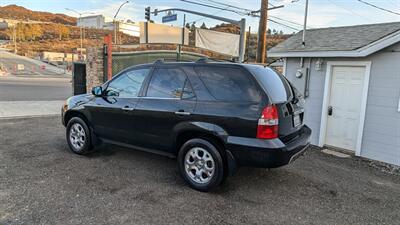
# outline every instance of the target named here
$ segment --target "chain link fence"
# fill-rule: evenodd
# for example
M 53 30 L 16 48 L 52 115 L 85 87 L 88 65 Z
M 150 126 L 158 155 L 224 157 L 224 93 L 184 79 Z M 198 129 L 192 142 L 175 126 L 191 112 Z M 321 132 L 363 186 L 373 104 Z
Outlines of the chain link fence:
M 166 61 L 194 61 L 207 56 L 199 54 L 188 52 L 183 52 L 179 55 L 176 51 L 159 50 L 155 51 L 131 52 L 112 52 L 112 74 L 113 76 L 117 74 L 121 71 L 131 66 L 142 64 L 151 63 L 159 59 Z M 107 65 L 104 68 L 104 80 L 107 80 Z M 107 55 L 104 56 L 104 62 L 107 62 Z

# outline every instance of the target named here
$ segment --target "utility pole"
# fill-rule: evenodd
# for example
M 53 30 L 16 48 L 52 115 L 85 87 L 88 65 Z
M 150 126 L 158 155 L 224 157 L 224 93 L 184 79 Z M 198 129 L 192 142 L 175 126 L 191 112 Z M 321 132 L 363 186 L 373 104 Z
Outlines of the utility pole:
M 257 63 L 265 63 L 266 55 L 266 32 L 267 28 L 268 10 L 268 0 L 261 0 L 260 16 L 258 34 L 258 42 L 256 60 Z

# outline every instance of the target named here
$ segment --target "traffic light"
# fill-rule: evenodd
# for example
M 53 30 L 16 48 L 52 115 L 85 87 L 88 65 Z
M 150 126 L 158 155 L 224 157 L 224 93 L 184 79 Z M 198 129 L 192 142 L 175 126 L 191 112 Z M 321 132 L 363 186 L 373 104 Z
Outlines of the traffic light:
M 150 7 L 146 7 L 145 10 L 145 19 L 148 21 L 150 21 Z

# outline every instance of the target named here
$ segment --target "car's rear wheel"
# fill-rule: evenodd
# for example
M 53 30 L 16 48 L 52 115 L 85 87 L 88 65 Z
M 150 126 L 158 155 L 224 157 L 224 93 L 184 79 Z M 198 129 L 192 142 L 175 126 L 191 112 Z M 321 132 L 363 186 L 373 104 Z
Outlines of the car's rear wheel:
M 68 121 L 66 135 L 68 144 L 70 148 L 74 153 L 83 155 L 92 152 L 93 147 L 91 143 L 91 138 L 90 131 L 85 121 L 78 117 L 75 117 Z
M 225 177 L 224 174 L 224 169 L 223 160 L 221 155 L 216 146 L 215 146 L 210 142 L 206 140 L 202 139 L 191 139 L 182 145 L 178 157 L 178 161 L 180 172 L 183 177 L 190 186 L 195 189 L 201 191 L 209 191 L 219 186 Z

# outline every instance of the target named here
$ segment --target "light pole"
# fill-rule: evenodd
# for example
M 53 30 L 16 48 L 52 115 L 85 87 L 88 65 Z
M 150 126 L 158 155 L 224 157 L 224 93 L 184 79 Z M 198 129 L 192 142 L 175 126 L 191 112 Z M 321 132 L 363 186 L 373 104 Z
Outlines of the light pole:
M 130 2 L 128 1 L 126 1 L 122 3 L 119 7 L 114 17 L 113 16 L 114 32 L 114 44 L 117 44 L 117 25 L 116 18 L 119 12 L 123 6 L 124 5 Z
M 303 47 L 307 44 L 305 42 L 306 34 L 307 21 L 308 11 L 308 6 L 309 2 L 310 1 L 306 0 L 305 7 L 304 21 L 302 39 L 302 45 Z
M 80 54 L 82 57 L 83 43 L 83 27 L 81 23 L 80 26 L 80 50 Z M 93 13 L 81 13 L 75 10 L 67 8 L 64 9 L 75 13 L 79 15 L 78 20 L 79 21 L 81 22 L 81 19 L 82 15 L 87 14 L 95 14 Z M 77 23 L 78 25 L 78 22 Z

